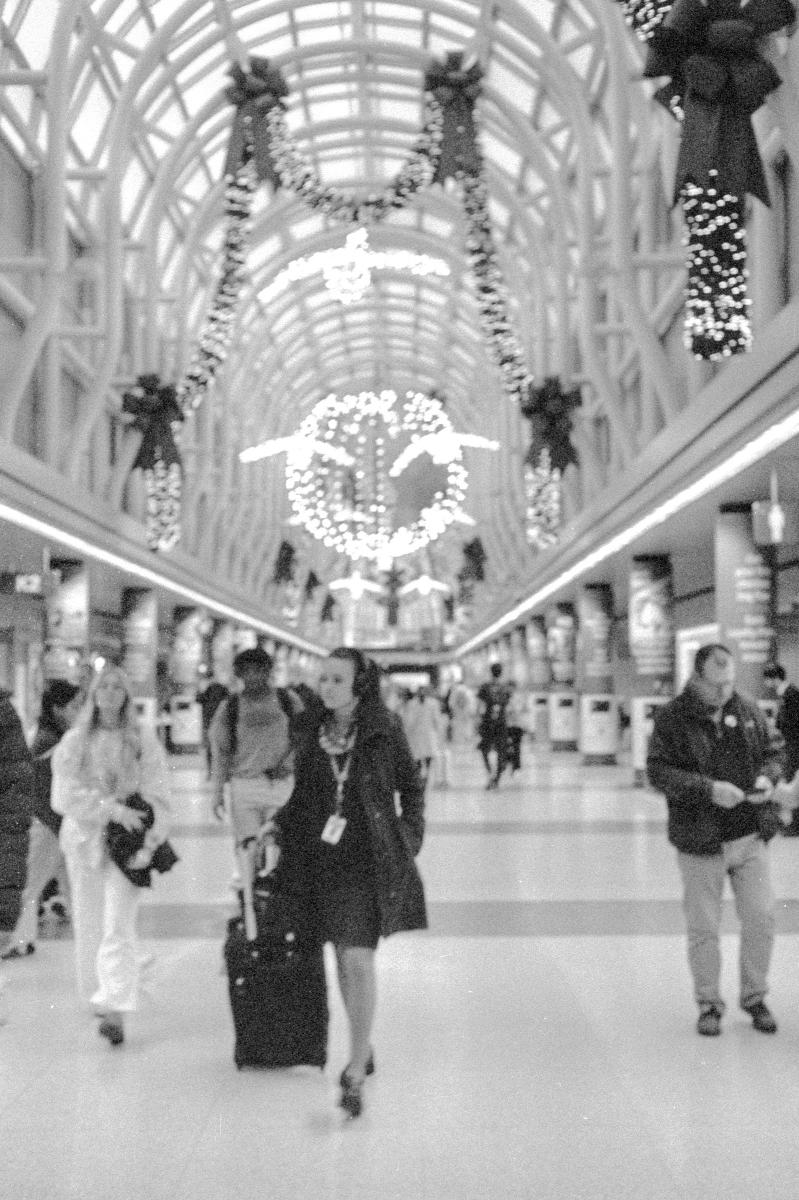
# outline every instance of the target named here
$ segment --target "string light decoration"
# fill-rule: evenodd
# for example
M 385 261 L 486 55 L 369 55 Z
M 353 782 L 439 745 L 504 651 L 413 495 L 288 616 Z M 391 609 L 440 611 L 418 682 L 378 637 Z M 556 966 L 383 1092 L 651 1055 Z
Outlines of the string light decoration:
M 270 141 L 271 154 L 282 185 L 296 194 L 313 209 L 321 211 L 332 220 L 352 224 L 370 223 L 382 220 L 393 210 L 405 207 L 418 190 L 427 186 L 432 182 L 441 152 L 443 116 L 440 104 L 430 93 L 425 93 L 423 127 L 417 142 L 395 178 L 381 193 L 371 193 L 365 199 L 323 184 L 310 158 L 299 149 L 289 132 L 282 103 L 271 108 L 265 119 Z
M 424 505 L 415 520 L 395 527 L 391 519 L 387 492 L 390 469 L 387 451 L 396 444 L 442 433 L 456 434 L 439 401 L 420 392 L 408 391 L 401 402 L 391 389 L 377 393 L 369 391 L 339 397 L 333 393 L 317 404 L 299 426 L 299 434 L 305 445 L 332 442 L 349 452 L 355 466 L 347 468 L 314 453 L 310 461 L 304 452 L 297 456 L 290 447 L 287 452 L 286 481 L 291 505 L 302 526 L 327 546 L 356 560 L 393 560 L 415 552 L 439 537 L 462 509 L 468 480 L 459 444 L 454 440 L 452 457 L 442 466 L 447 481 L 435 492 L 430 503 Z
M 751 302 L 747 294 L 746 232 L 740 199 L 714 188 L 705 189 L 689 184 L 682 191 L 683 210 L 686 226 L 684 241 L 689 254 L 684 341 L 697 357 L 711 361 L 751 349 L 752 335 L 749 313 Z
M 467 221 L 467 249 L 477 285 L 477 296 L 481 326 L 490 354 L 499 368 L 504 392 L 511 399 L 519 403 L 532 381 L 532 377 L 525 364 L 523 353 L 509 316 L 508 303 L 509 294 L 499 264 L 488 209 L 488 191 L 482 169 L 480 175 L 464 176 L 461 181 L 464 210 Z
M 132 469 L 142 469 L 146 491 L 146 510 L 145 533 L 148 546 L 154 550 L 169 551 L 176 545 L 181 535 L 182 461 L 175 435 L 183 414 L 178 404 L 174 385 L 163 385 L 158 374 L 141 374 L 133 390 L 123 393 L 122 411 L 133 418 L 133 427 L 142 433 L 142 438 Z
M 292 260 L 259 295 L 261 302 L 267 303 L 286 290 L 289 283 L 321 273 L 328 289 L 344 304 L 361 298 L 370 284 L 373 271 L 391 270 L 423 277 L 434 275 L 448 278 L 451 269 L 444 260 L 424 254 L 417 255 L 405 250 L 375 251 L 369 246 L 367 229 L 360 229 L 346 236 L 345 246 L 318 252 L 312 255 Z
M 673 201 L 681 200 L 687 228 L 688 272 L 685 343 L 698 359 L 718 360 L 751 348 L 752 337 L 748 311 L 744 204 L 747 193 L 769 206 L 768 189 L 751 117 L 782 81 L 774 66 L 762 55 L 759 43 L 765 36 L 793 23 L 796 13 L 792 0 L 677 0 L 656 27 L 640 37 L 648 42 L 644 78 L 670 77 L 654 96 L 682 126 Z
M 620 0 L 626 23 L 644 41 L 648 41 L 670 10 L 673 0 Z
M 552 465 L 549 451 L 544 447 L 535 464 L 526 463 L 524 467 L 526 506 L 526 533 L 528 544 L 536 550 L 542 550 L 557 543 L 561 521 L 561 472 Z

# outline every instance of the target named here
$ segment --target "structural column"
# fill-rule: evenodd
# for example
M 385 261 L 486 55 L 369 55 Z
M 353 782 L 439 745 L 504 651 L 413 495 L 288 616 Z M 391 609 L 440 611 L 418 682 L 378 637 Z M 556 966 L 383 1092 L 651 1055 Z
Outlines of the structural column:
M 579 729 L 577 695 L 574 688 L 575 672 L 576 626 L 573 604 L 559 603 L 549 607 L 545 614 L 547 649 L 551 678 L 548 706 L 550 746 L 554 750 L 577 750 Z
M 669 557 L 664 555 L 634 557 L 629 579 L 629 598 L 628 639 L 634 667 L 631 703 L 631 745 L 634 782 L 640 786 L 646 782 L 646 761 L 656 708 L 667 702 L 673 692 L 675 655 L 672 570 Z
M 579 722 L 579 747 L 585 764 L 613 764 L 617 761 L 618 738 L 618 717 L 614 692 L 610 644 L 613 614 L 613 596 L 610 584 L 598 583 L 581 586 L 578 598 L 578 621 L 577 686 L 580 693 Z
M 717 517 L 715 543 L 715 585 L 716 611 L 720 640 L 730 647 L 736 661 L 736 688 L 753 698 L 764 699 L 767 694 L 763 680 L 763 668 L 776 654 L 776 586 L 775 551 L 773 546 L 760 546 L 756 544 L 751 505 L 730 505 L 721 508 Z
M 156 695 L 156 675 L 158 652 L 158 613 L 157 596 L 151 588 L 123 588 L 121 600 L 123 656 L 123 667 L 130 680 L 137 710 L 142 721 L 155 729 L 158 718 Z
M 90 599 L 90 578 L 88 565 L 84 561 L 56 558 L 51 559 L 45 601 L 45 645 L 42 666 L 45 679 L 65 679 L 80 684 L 82 668 L 87 659 L 89 647 Z

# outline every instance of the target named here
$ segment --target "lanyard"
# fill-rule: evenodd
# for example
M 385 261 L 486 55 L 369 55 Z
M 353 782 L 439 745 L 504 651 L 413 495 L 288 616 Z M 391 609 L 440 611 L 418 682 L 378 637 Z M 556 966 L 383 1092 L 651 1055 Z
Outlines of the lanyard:
M 337 756 L 329 752 L 328 753 L 330 764 L 336 783 L 336 795 L 335 810 L 336 816 L 342 816 L 344 795 L 344 786 L 348 778 L 352 754 L 351 749 L 346 755 L 342 766 L 338 765 Z

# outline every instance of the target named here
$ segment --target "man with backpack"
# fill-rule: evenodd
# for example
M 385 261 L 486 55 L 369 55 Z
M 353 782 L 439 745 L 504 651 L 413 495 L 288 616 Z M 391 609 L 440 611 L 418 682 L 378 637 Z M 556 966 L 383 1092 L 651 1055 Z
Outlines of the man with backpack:
M 250 843 L 288 798 L 293 787 L 293 743 L 306 713 L 306 704 L 295 689 L 274 688 L 271 683 L 273 659 L 263 648 L 255 647 L 240 652 L 234 659 L 233 669 L 242 689 L 221 702 L 213 716 L 209 730 L 214 815 L 221 820 L 225 810 L 225 787 L 229 784 L 229 814 L 237 847 Z

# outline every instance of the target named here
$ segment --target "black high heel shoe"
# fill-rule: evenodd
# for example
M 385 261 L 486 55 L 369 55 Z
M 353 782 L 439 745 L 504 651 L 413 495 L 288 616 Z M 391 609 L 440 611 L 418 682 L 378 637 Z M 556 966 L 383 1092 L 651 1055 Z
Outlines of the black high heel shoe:
M 356 1082 L 350 1078 L 345 1068 L 341 1078 L 341 1094 L 338 1105 L 343 1108 L 351 1120 L 360 1116 L 363 1110 L 363 1099 L 362 1095 L 363 1081 Z
M 117 1046 L 123 1044 L 124 1040 L 124 1027 L 122 1018 L 120 1014 L 109 1013 L 102 1016 L 100 1024 L 98 1028 L 98 1034 L 108 1040 L 112 1046 Z
M 374 1055 L 374 1051 L 370 1049 L 370 1053 L 365 1068 L 365 1076 L 371 1076 L 375 1074 L 376 1068 Z M 350 1064 L 346 1064 L 348 1065 L 343 1069 L 339 1078 L 339 1082 L 342 1089 L 345 1085 L 345 1079 L 348 1078 L 348 1073 Z

